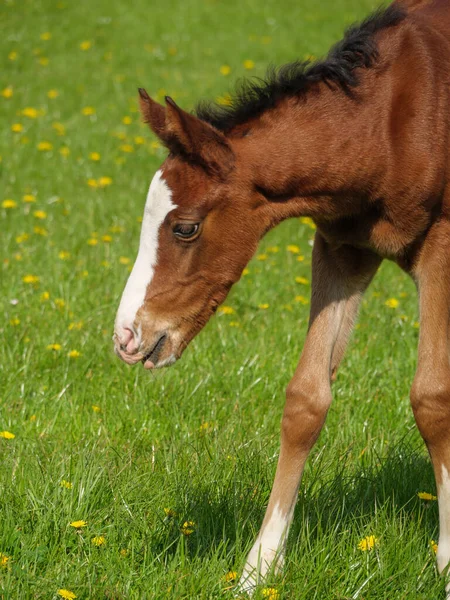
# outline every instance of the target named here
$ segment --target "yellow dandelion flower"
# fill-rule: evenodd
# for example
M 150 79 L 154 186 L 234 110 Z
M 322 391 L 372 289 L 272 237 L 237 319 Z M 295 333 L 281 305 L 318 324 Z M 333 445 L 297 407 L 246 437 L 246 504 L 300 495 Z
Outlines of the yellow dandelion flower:
M 190 535 L 194 532 L 195 528 L 195 522 L 193 521 L 185 521 L 180 529 L 181 533 L 186 536 Z
M 62 260 L 66 260 L 70 258 L 70 253 L 67 251 L 66 251 L 63 250 L 58 253 L 58 257 Z
M 65 307 L 65 301 L 61 298 L 57 298 L 56 297 L 55 302 L 56 307 L 61 309 Z
M 71 330 L 81 330 L 84 325 L 84 323 L 83 321 L 79 321 L 77 322 L 71 322 L 69 325 L 68 329 Z
M 18 133 L 22 132 L 23 128 L 23 125 L 20 123 L 13 123 L 11 127 L 11 131 Z
M 92 46 L 92 42 L 89 40 L 84 40 L 86 41 L 82 41 L 79 46 L 81 50 L 85 51 L 89 50 Z
M 417 321 L 416 320 L 413 324 L 413 328 L 419 329 L 418 328 L 420 327 L 420 323 Z
M 17 51 L 11 51 L 8 55 L 8 59 L 12 61 L 16 60 L 18 56 L 18 55 Z
M 224 575 L 222 579 L 227 583 L 232 583 L 236 580 L 237 576 L 237 573 L 234 571 L 230 571 Z
M 106 234 L 101 237 L 101 240 L 106 243 L 110 243 L 112 240 L 113 239 L 111 235 Z
M 54 89 L 50 89 L 47 93 L 47 97 L 50 99 L 54 99 L 58 97 L 59 95 L 59 94 L 58 90 Z
M 10 559 L 10 557 L 2 553 L 0 553 L 0 567 L 5 568 L 6 568 Z
M 152 141 L 150 145 L 152 149 L 156 149 L 161 148 L 161 143 L 159 141 L 155 140 L 153 141 Z
M 255 66 L 254 60 L 248 59 L 243 62 L 243 65 L 246 70 L 252 70 Z
M 70 155 L 70 149 L 66 146 L 64 146 L 59 149 L 59 153 L 64 157 L 66 157 Z
M 230 327 L 241 327 L 241 324 L 239 322 L 235 321 L 230 321 L 229 324 Z
M 88 187 L 89 186 L 93 188 L 97 188 L 98 187 L 98 183 L 96 179 L 91 178 L 87 180 Z
M 82 109 L 82 114 L 86 116 L 90 116 L 95 114 L 96 111 L 95 110 L 92 106 L 87 106 Z
M 48 58 L 44 56 L 39 58 L 39 63 L 43 66 L 47 66 L 49 64 L 49 60 Z
M 130 259 L 127 257 L 123 257 L 123 256 L 119 258 L 119 260 L 120 264 L 127 265 L 130 263 Z
M 299 254 L 300 252 L 300 248 L 296 245 L 291 244 L 286 247 L 287 251 L 294 254 Z
M 9 87 L 4 88 L 0 93 L 4 98 L 11 98 L 13 95 L 13 89 L 11 86 L 7 86 Z
M 36 108 L 32 107 L 25 107 L 21 112 L 22 115 L 27 117 L 33 119 L 37 118 L 39 116 L 39 112 Z
M 69 524 L 70 526 L 78 529 L 81 528 L 85 527 L 87 524 L 87 522 L 83 520 L 76 520 L 78 521 L 74 521 Z
M 53 122 L 52 124 L 52 128 L 56 131 L 58 135 L 62 136 L 65 135 L 66 131 L 66 129 L 64 125 L 62 123 L 58 122 Z
M 229 315 L 234 314 L 235 312 L 235 310 L 230 306 L 223 306 L 219 308 L 217 312 L 220 314 Z
M 94 412 L 98 413 L 101 412 L 101 407 L 100 407 L 97 405 L 92 405 L 91 407 L 93 411 Z
M 43 220 L 47 218 L 47 214 L 45 211 L 41 210 L 37 210 L 33 212 L 33 216 L 38 219 Z
M 22 256 L 20 253 L 18 253 L 14 254 L 14 256 L 15 260 L 20 261 L 21 261 L 23 257 Z
M 222 75 L 224 76 L 228 76 L 231 72 L 231 67 L 228 65 L 222 65 L 219 70 Z
M 66 600 L 73 600 L 77 598 L 77 597 L 72 591 L 65 589 L 59 589 L 57 592 L 60 597 Z
M 42 227 L 38 226 L 34 226 L 33 229 L 33 230 L 36 235 L 40 235 L 44 237 L 48 235 L 48 233 L 46 229 Z M 46 218 L 44 217 L 39 217 L 42 218 Z
M 249 274 L 250 272 L 250 270 L 248 268 L 244 268 L 243 272 L 242 273 L 243 276 L 245 276 Z
M 89 155 L 89 159 L 93 161 L 99 161 L 101 157 L 100 153 L 96 152 L 91 152 Z
M 107 176 L 103 176 L 98 179 L 98 183 L 99 187 L 105 187 L 111 185 L 113 181 L 111 177 Z
M 307 225 L 310 229 L 315 230 L 316 228 L 316 226 L 313 220 L 309 217 L 301 217 L 300 220 L 301 223 Z
M 7 199 L 2 202 L 2 208 L 9 209 L 17 207 L 17 203 L 13 200 L 11 199 Z
M 231 106 L 233 102 L 232 97 L 229 93 L 217 97 L 216 100 L 217 104 L 224 106 Z
M 267 254 L 260 254 L 256 256 L 257 260 L 262 261 L 263 261 L 267 260 L 268 256 Z
M 81 353 L 77 350 L 72 350 L 68 353 L 68 357 L 71 358 L 77 358 L 81 356 Z
M 399 304 L 399 301 L 395 298 L 389 298 L 385 303 L 386 306 L 390 308 L 397 308 Z
M 10 325 L 13 326 L 18 326 L 20 323 L 20 319 L 16 317 L 10 319 Z
M 110 227 L 109 230 L 112 233 L 121 233 L 125 231 L 124 227 L 118 225 L 114 225 Z
M 41 34 L 40 35 L 40 39 L 44 41 L 46 41 L 50 40 L 52 36 L 50 32 L 49 33 L 48 31 Z
M 296 258 L 297 261 L 302 262 L 306 259 L 305 258 L 303 255 L 298 255 Z
M 361 540 L 358 544 L 358 549 L 362 551 L 369 551 L 377 544 L 378 540 L 375 536 L 371 535 L 367 536 Z
M 58 352 L 60 351 L 62 347 L 61 345 L 57 343 L 55 343 L 47 345 L 47 350 L 55 351 Z
M 40 298 L 42 302 L 48 301 L 50 297 L 50 293 L 48 291 L 44 291 L 41 295 Z
M 298 295 L 296 296 L 295 297 L 295 301 L 300 303 L 306 305 L 309 303 L 309 300 L 303 296 L 302 295 Z
M 422 500 L 429 501 L 433 501 L 437 500 L 437 498 L 436 496 L 426 492 L 420 492 L 416 495 Z
M 272 246 L 267 248 L 267 252 L 272 253 L 278 253 L 280 249 L 278 246 Z
M 23 233 L 21 234 L 15 238 L 17 243 L 20 244 L 29 239 L 29 234 L 25 233 Z
M 126 153 L 130 153 L 134 152 L 134 147 L 130 144 L 124 144 L 119 147 L 121 151 L 122 151 Z
M 123 557 L 127 556 L 128 554 L 128 550 L 126 549 L 121 549 L 120 551 L 120 555 Z
M 89 240 L 88 238 L 87 244 L 91 246 L 96 246 L 98 243 L 98 239 L 94 238 L 90 238 Z
M 141 136 L 135 136 L 134 139 L 134 143 L 137 145 L 141 145 L 145 143 L 145 138 Z
M 39 277 L 34 275 L 28 274 L 29 275 L 25 275 L 22 279 L 24 283 L 32 284 L 36 284 L 39 283 L 40 278 Z
M 260 309 L 265 310 L 269 308 L 269 304 L 267 303 L 261 303 L 263 304 L 259 304 L 258 307 Z
M 262 589 L 262 594 L 263 598 L 267 598 L 267 600 L 278 600 L 280 599 L 280 595 L 276 588 L 271 587 L 267 587 Z
M 43 141 L 38 143 L 37 148 L 40 151 L 51 151 L 53 148 L 53 144 L 47 141 Z
M 68 489 L 72 489 L 73 485 L 72 483 L 63 479 L 60 483 L 60 486 L 65 488 Z
M 308 285 L 309 284 L 309 280 L 308 279 L 304 277 L 299 276 L 295 278 L 295 280 L 296 282 L 304 285 Z
M 164 512 L 166 516 L 166 517 L 173 518 L 177 516 L 177 512 L 174 510 L 170 508 L 164 508 Z
M 435 555 L 436 554 L 438 550 L 438 545 L 434 540 L 430 540 L 430 546 Z
M 124 116 L 122 119 L 122 123 L 126 125 L 128 125 L 132 123 L 132 118 L 129 116 Z
M 15 438 L 15 434 L 12 433 L 8 431 L 1 431 L 0 434 L 0 438 L 2 438 L 10 440 Z
M 23 197 L 23 201 L 26 203 L 32 203 L 36 202 L 36 198 L 34 195 L 30 194 L 25 194 Z
M 105 544 L 106 544 L 106 538 L 103 536 L 95 536 L 91 541 L 94 546 L 98 547 Z

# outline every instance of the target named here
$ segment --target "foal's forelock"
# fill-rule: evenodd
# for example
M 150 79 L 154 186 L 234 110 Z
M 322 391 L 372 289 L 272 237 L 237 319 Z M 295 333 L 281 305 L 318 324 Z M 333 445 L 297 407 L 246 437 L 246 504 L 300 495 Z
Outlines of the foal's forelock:
M 163 178 L 161 170 L 157 170 L 150 186 L 144 210 L 138 254 L 122 296 L 116 319 L 115 330 L 119 336 L 124 329 L 130 329 L 138 339 L 140 333 L 135 330 L 135 321 L 137 312 L 144 303 L 146 291 L 152 280 L 157 259 L 159 232 L 160 228 L 168 213 L 176 207 L 172 200 L 172 192 Z

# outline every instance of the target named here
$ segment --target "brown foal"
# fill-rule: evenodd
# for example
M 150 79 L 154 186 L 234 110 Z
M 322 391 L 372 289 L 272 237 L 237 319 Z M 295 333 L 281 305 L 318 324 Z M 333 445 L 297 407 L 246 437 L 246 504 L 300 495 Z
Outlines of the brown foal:
M 420 334 L 417 371 L 410 395 L 416 422 L 429 450 L 436 477 L 439 501 L 440 533 L 437 561 L 441 572 L 450 561 L 450 186 L 449 179 L 450 61 L 450 8 L 447 0 L 412 0 L 394 4 L 349 30 L 323 61 L 310 65 L 294 63 L 269 73 L 266 82 L 246 82 L 229 107 L 199 105 L 195 116 L 180 109 L 169 97 L 163 108 L 140 89 L 140 101 L 143 118 L 171 152 L 151 183 L 145 208 L 138 255 L 121 300 L 115 326 L 115 352 L 130 365 L 142 361 L 147 369 L 172 364 L 215 311 L 254 253 L 262 236 L 287 217 L 310 216 L 317 226 L 312 263 L 312 290 L 310 326 L 299 363 L 288 389 L 281 430 L 281 448 L 274 484 L 260 533 L 248 557 L 239 588 L 249 591 L 272 569 L 280 569 L 305 460 L 323 425 L 332 399 L 331 384 L 344 353 L 362 296 L 384 258 L 397 262 L 416 281 L 420 299 Z

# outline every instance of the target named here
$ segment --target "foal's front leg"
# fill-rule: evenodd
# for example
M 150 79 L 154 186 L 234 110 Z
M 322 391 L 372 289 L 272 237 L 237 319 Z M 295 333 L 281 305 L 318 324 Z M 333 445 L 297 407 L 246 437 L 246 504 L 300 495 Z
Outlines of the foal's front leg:
M 411 392 L 411 400 L 415 418 L 419 429 L 427 445 L 433 465 L 437 487 L 439 507 L 439 539 L 437 557 L 438 568 L 440 572 L 448 571 L 450 560 L 450 371 L 449 348 L 450 318 L 450 222 L 443 219 L 432 228 L 422 247 L 419 259 L 413 273 L 418 284 L 420 304 L 420 331 L 417 370 Z M 447 586 L 448 597 L 450 600 L 450 577 Z
M 322 428 L 332 399 L 330 383 L 331 375 L 340 359 L 358 308 L 360 298 L 379 266 L 380 259 L 371 253 L 346 247 L 333 250 L 317 232 L 313 251 L 312 270 L 312 292 L 309 330 L 298 366 L 286 392 L 286 400 L 281 429 L 281 447 L 275 479 L 265 517 L 260 531 L 247 559 L 239 586 L 240 591 L 251 591 L 272 567 L 279 571 L 283 562 L 284 549 L 296 502 L 301 477 L 306 459 Z

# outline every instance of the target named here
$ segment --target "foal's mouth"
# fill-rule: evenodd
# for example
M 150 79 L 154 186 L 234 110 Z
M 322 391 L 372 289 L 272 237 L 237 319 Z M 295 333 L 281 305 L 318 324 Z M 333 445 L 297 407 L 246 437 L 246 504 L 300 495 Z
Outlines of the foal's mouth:
M 168 335 L 163 333 L 151 350 L 146 353 L 142 359 L 142 362 L 146 368 L 153 368 L 156 364 L 158 360 Z

